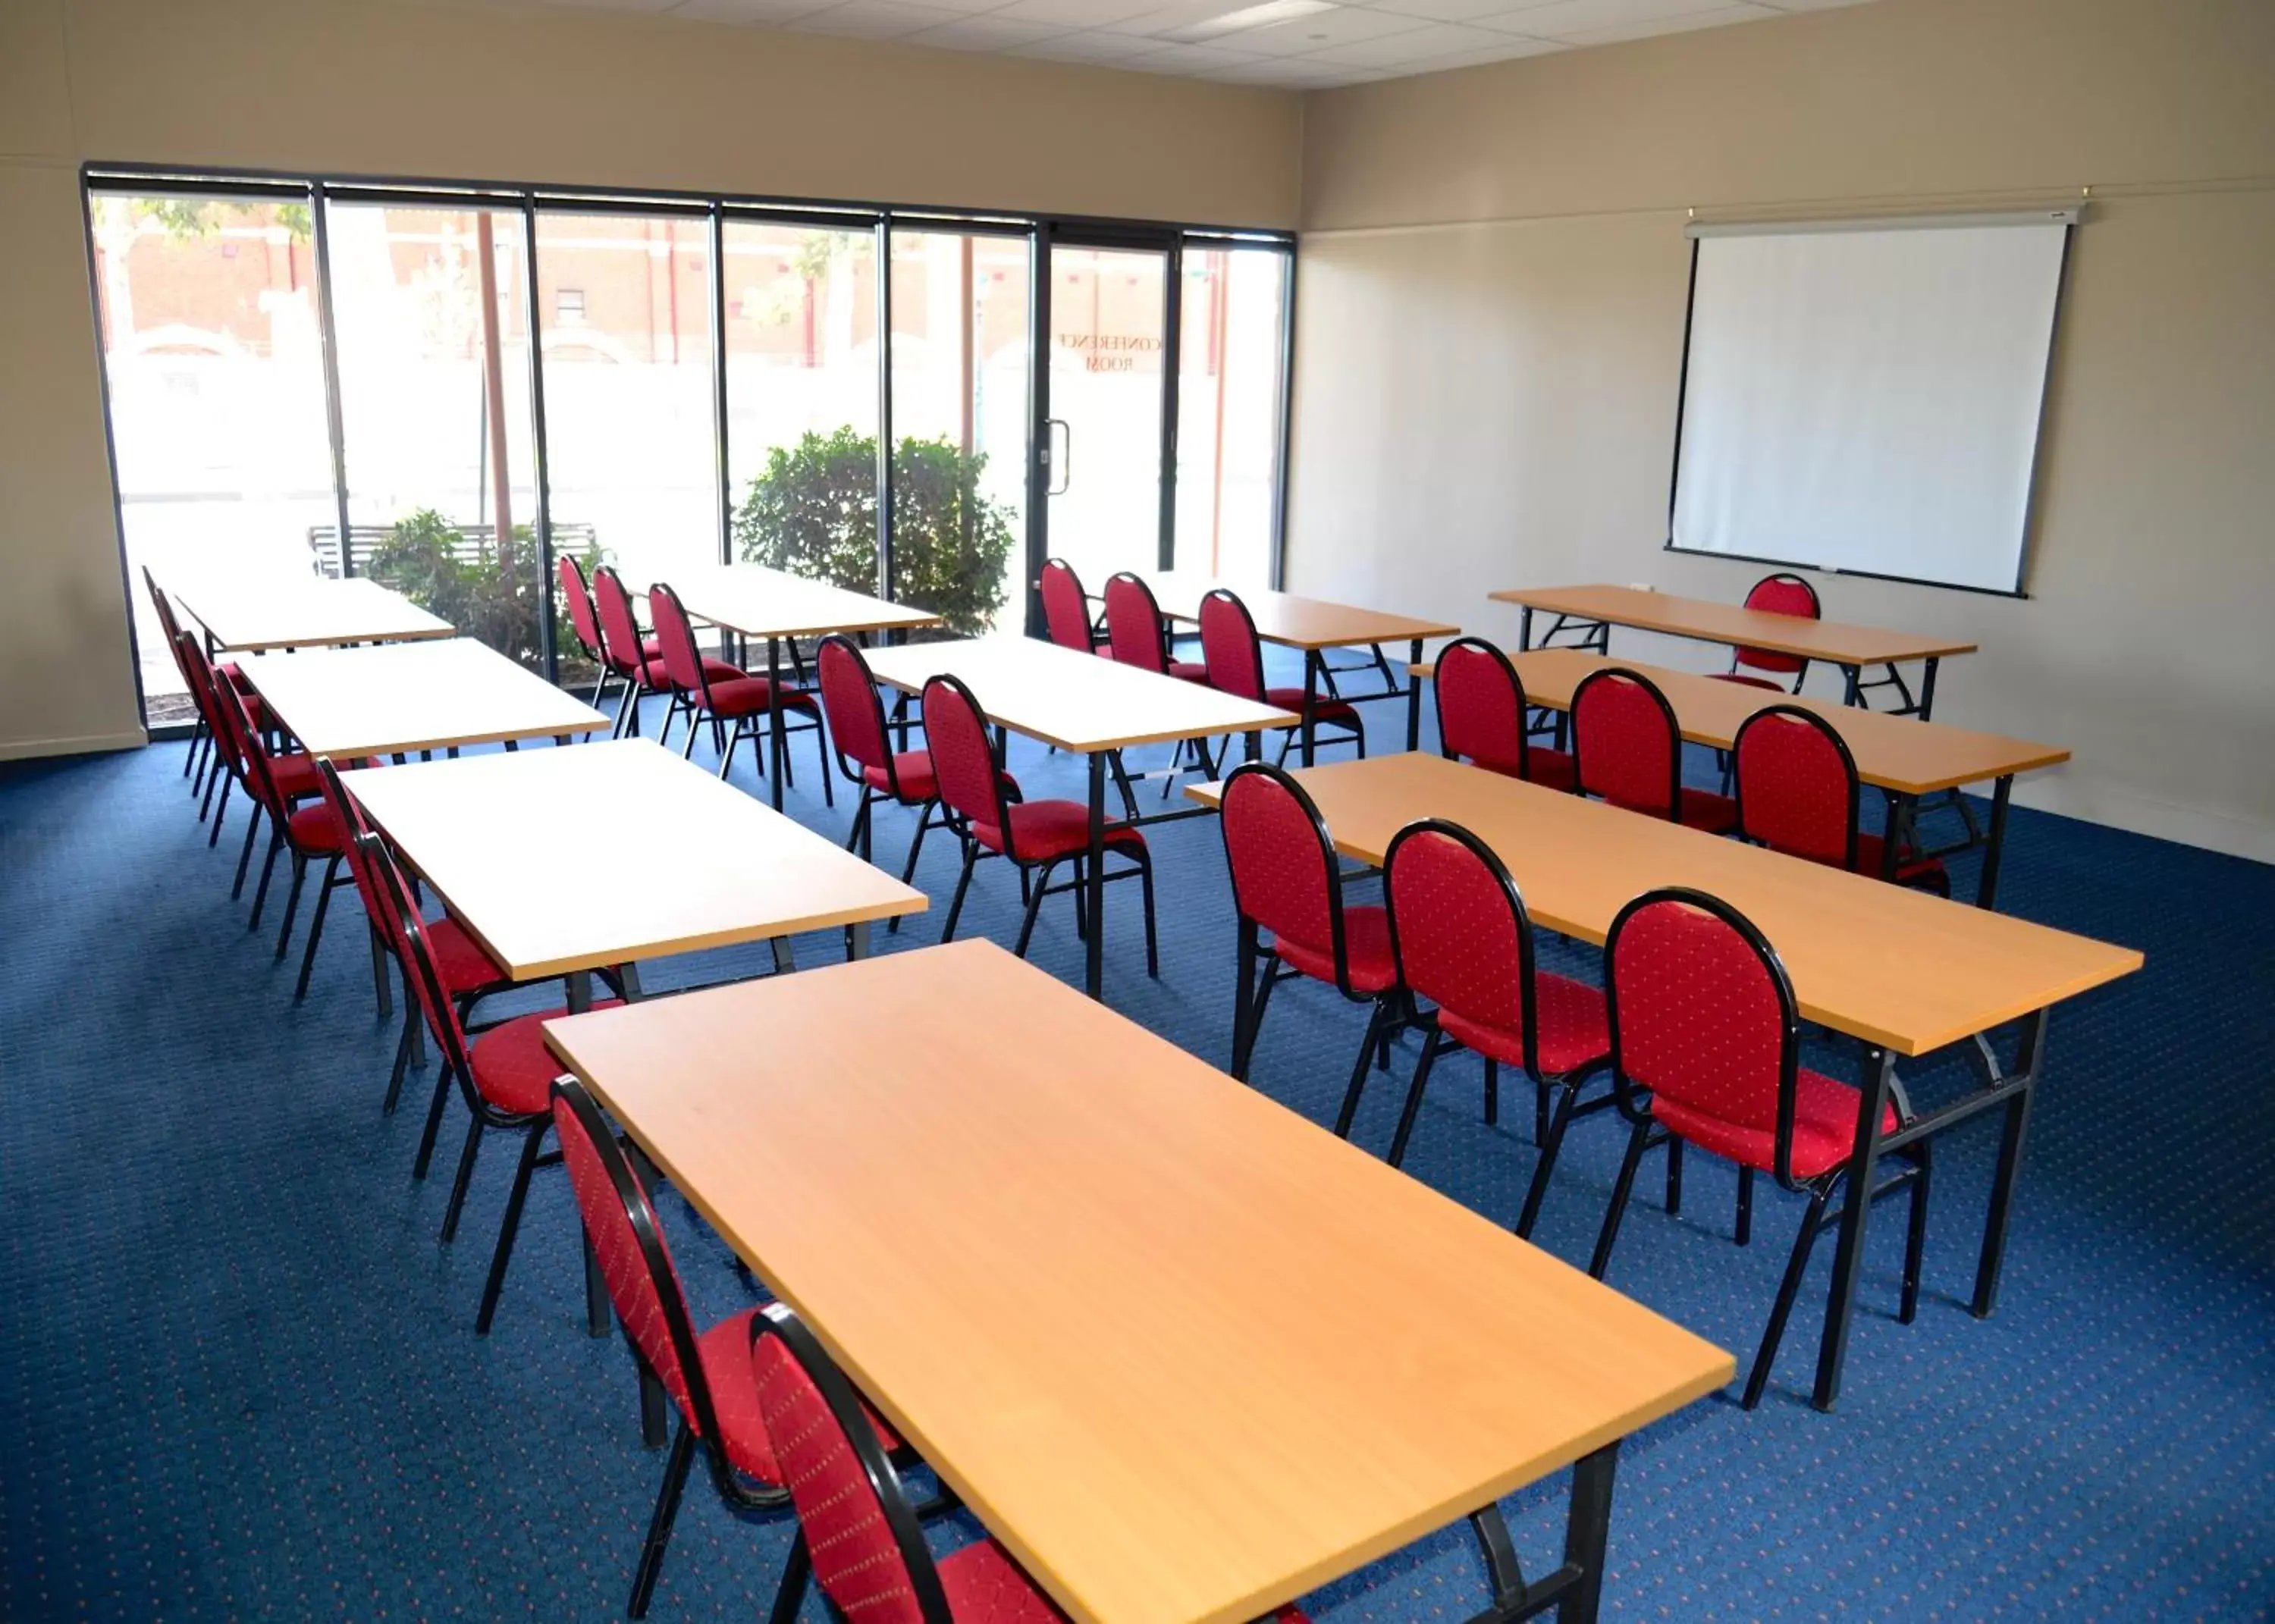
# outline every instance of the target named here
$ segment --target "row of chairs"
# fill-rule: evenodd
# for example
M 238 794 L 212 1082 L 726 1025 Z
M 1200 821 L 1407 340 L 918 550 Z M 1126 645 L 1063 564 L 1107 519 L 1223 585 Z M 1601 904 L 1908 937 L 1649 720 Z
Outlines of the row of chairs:
M 1531 918 L 1507 865 L 1474 833 L 1445 820 L 1421 820 L 1399 832 L 1385 854 L 1382 905 L 1349 904 L 1325 820 L 1297 780 L 1260 761 L 1237 767 L 1225 782 L 1221 822 L 1240 927 L 1231 1071 L 1245 1081 L 1274 986 L 1300 976 L 1373 1008 L 1334 1128 L 1349 1137 L 1372 1066 L 1387 1066 L 1389 1037 L 1409 1028 L 1425 1036 L 1387 1152 L 1392 1166 L 1402 1163 L 1433 1069 L 1445 1054 L 1465 1049 L 1484 1061 L 1485 1121 L 1498 1121 L 1500 1068 L 1517 1068 L 1535 1087 L 1538 1160 L 1515 1230 L 1531 1235 L 1567 1131 L 1574 1120 L 1614 1107 L 1630 1124 L 1629 1141 L 1589 1270 L 1605 1275 L 1643 1158 L 1654 1148 L 1667 1151 L 1667 1211 L 1680 1212 L 1682 1150 L 1689 1144 L 1737 1166 L 1736 1241 L 1749 1243 L 1757 1173 L 1809 1200 L 1744 1394 L 1745 1409 L 1758 1404 L 1817 1236 L 1832 1226 L 1856 1129 L 1858 1090 L 1800 1064 L 1800 1020 L 1788 974 L 1762 933 L 1727 903 L 1691 888 L 1647 891 L 1621 910 L 1606 940 L 1604 989 L 1538 968 Z M 1916 1311 L 1931 1164 L 1924 1140 L 1896 1153 L 1897 1171 L 1865 1198 L 1908 1189 L 1910 1201 L 1900 1318 L 1909 1324 Z M 1588 1098 L 1587 1084 L 1608 1068 L 1612 1089 Z M 1909 1120 L 1901 1102 L 1890 1106 L 1886 1132 Z

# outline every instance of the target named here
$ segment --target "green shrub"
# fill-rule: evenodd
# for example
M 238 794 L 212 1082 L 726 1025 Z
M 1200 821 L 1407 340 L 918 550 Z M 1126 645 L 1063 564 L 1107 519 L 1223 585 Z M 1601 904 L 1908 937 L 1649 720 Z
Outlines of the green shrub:
M 894 455 L 894 599 L 939 613 L 953 635 L 968 636 L 985 631 L 1003 605 L 1005 572 L 1014 543 L 1012 509 L 979 493 L 985 454 L 964 455 L 952 441 L 903 438 Z M 774 448 L 732 520 L 737 551 L 742 559 L 873 595 L 877 588 L 877 440 L 847 425 L 827 434 L 807 433 L 795 446 Z
M 421 509 L 399 520 L 370 555 L 368 573 L 470 636 L 529 668 L 542 668 L 540 622 L 543 612 L 543 561 L 531 526 L 515 525 L 505 560 L 484 536 L 471 537 L 434 509 Z M 564 608 L 556 605 L 555 646 L 565 660 L 576 661 L 580 647 Z M 579 555 L 587 574 L 608 556 L 595 541 Z

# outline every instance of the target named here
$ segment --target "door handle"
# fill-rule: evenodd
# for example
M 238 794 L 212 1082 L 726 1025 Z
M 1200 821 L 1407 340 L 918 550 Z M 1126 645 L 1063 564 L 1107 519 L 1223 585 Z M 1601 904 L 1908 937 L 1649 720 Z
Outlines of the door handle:
M 1047 495 L 1054 495 L 1067 492 L 1070 478 L 1071 458 L 1071 435 L 1069 424 L 1065 419 L 1051 419 L 1046 422 L 1047 434 L 1043 454 L 1044 467 L 1047 477 Z

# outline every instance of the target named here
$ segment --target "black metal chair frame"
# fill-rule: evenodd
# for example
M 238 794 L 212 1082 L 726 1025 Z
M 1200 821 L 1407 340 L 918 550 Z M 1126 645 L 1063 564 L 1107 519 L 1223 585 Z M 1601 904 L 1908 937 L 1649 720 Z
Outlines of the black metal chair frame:
M 1261 940 L 1261 925 L 1241 902 L 1238 869 L 1233 863 L 1223 814 L 1244 778 L 1260 774 L 1290 792 L 1308 820 L 1317 841 L 1327 884 L 1331 953 L 1335 971 L 1334 989 L 1349 1001 L 1372 1005 L 1371 1015 L 1335 1128 L 1338 1137 L 1348 1138 L 1368 1065 L 1387 1071 L 1391 1039 L 1411 1023 L 1410 1005 L 1395 982 L 1380 994 L 1362 993 L 1350 985 L 1342 888 L 1345 880 L 1321 814 L 1303 785 L 1282 767 L 1260 761 L 1248 761 L 1236 767 L 1225 781 L 1220 804 L 1219 834 L 1224 838 L 1237 922 L 1235 1013 L 1230 1075 L 1246 1083 L 1261 1023 L 1277 984 L 1289 979 L 1317 979 L 1280 957 L 1274 947 Z
M 1833 745 L 1845 774 L 1847 831 L 1843 868 L 1849 872 L 1857 872 L 1861 836 L 1862 780 L 1851 751 L 1836 728 L 1820 714 L 1795 704 L 1771 705 L 1748 717 L 1733 737 L 1731 748 L 1733 797 L 1737 807 L 1739 837 L 1769 847 L 1772 842 L 1753 834 L 1747 827 L 1745 786 L 1742 772 L 1737 769 L 1743 758 L 1743 744 L 1748 732 L 1768 718 L 1801 721 L 1811 727 Z M 1907 854 L 1901 848 L 1901 828 L 1893 819 L 1883 844 L 1883 872 L 1879 877 L 1893 882 Z M 1949 876 L 1937 872 L 1939 882 L 1917 887 L 1949 897 Z
M 1549 1075 L 1542 1072 L 1538 1051 L 1536 951 L 1531 920 L 1515 880 L 1496 852 L 1470 830 L 1449 820 L 1430 818 L 1405 826 L 1394 838 L 1384 856 L 1384 894 L 1394 959 L 1412 1022 L 1426 1032 L 1387 1158 L 1390 1166 L 1400 1167 L 1433 1066 L 1441 1053 L 1467 1046 L 1442 1028 L 1433 1010 L 1421 1010 L 1406 974 L 1393 878 L 1400 852 L 1410 839 L 1429 834 L 1455 840 L 1485 866 L 1508 909 L 1517 943 L 1522 1006 L 1523 1069 L 1536 1089 L 1534 1142 L 1540 1152 L 1514 1233 L 1529 1239 L 1537 1220 L 1566 1132 L 1574 1119 L 1610 1109 L 1614 1102 L 1608 1091 L 1582 1104 L 1581 1097 L 1589 1078 L 1609 1063 L 1608 1054 L 1566 1073 Z M 1493 1057 L 1482 1056 L 1485 1073 L 1484 1119 L 1489 1126 L 1498 1122 L 1499 1064 Z M 1342 1120 L 1354 1115 L 1357 1099 L 1347 1100 Z
M 1001 856 L 1018 871 L 1024 912 L 1014 954 L 1024 959 L 1045 896 L 1069 891 L 1074 895 L 1078 940 L 1087 940 L 1090 929 L 1085 891 L 1088 855 L 1086 849 L 1071 850 L 1047 859 L 1024 857 L 1018 851 L 1008 809 L 1017 803 L 1007 798 L 1000 757 L 991 756 L 997 768 L 993 781 L 996 828 L 1001 832 L 1002 849 L 999 853 L 982 844 L 972 833 L 968 817 L 941 798 L 944 824 L 957 836 L 962 846 L 962 868 L 941 940 L 952 940 L 977 864 L 985 857 Z M 1116 827 L 1109 824 L 1101 856 L 1120 855 L 1129 865 L 1100 873 L 1100 885 L 1137 877 L 1141 880 L 1148 975 L 1160 976 L 1154 881 L 1150 850 L 1142 842 L 1117 847 L 1111 841 Z M 970 708 L 985 734 L 997 731 L 967 684 L 952 675 L 941 673 L 926 682 L 926 695 L 936 685 L 950 690 Z M 1062 862 L 1071 865 L 1071 879 L 1054 886 L 1049 878 Z
M 1251 675 L 1254 677 L 1254 694 L 1247 694 L 1216 681 L 1216 673 L 1210 672 L 1212 687 L 1262 703 L 1268 688 L 1264 671 L 1261 640 L 1257 631 L 1252 614 L 1236 593 L 1219 586 L 1204 595 L 1201 608 L 1213 600 L 1227 602 L 1237 611 L 1244 631 Z M 1317 715 L 1318 699 L 1312 701 L 1314 714 L 1305 719 L 1311 729 L 1314 750 L 1320 743 L 1352 743 L 1357 759 L 1365 759 L 1367 752 L 1363 724 L 1354 708 L 1348 717 Z M 1304 722 L 1281 729 L 1281 744 L 1275 764 L 1282 764 L 1305 729 Z M 1337 729 L 1336 736 L 1321 741 L 1318 734 L 1323 726 Z M 1330 695 L 1326 703 L 1348 706 L 1349 702 Z
M 173 634 L 176 658 L 183 670 L 208 740 L 208 759 L 200 771 L 204 782 L 198 816 L 202 822 L 212 812 L 208 842 L 209 850 L 217 844 L 231 792 L 246 770 L 237 759 L 236 736 L 219 713 L 218 688 L 223 680 L 191 633 L 178 630 Z M 254 804 L 231 895 L 234 901 L 240 894 L 261 810 Z M 215 786 L 221 790 L 216 804 Z
M 270 837 L 247 927 L 248 933 L 258 929 L 278 855 L 290 849 L 292 877 L 273 957 L 277 963 L 284 959 L 312 856 L 328 857 L 308 933 L 294 997 L 297 1001 L 304 997 L 332 890 L 353 881 L 340 875 L 343 852 L 322 853 L 303 848 L 290 832 L 293 807 L 276 785 L 263 742 L 255 735 L 243 697 L 224 690 L 226 681 L 214 672 L 214 700 L 244 762 L 249 797 L 257 810 L 268 815 Z M 249 820 L 245 856 L 249 857 L 254 820 Z M 241 888 L 244 865 L 241 857 L 238 883 Z
M 611 665 L 603 646 L 586 641 L 580 630 L 575 630 L 573 615 L 571 623 L 579 645 L 594 661 L 600 672 L 586 702 L 597 710 L 612 680 L 626 689 L 637 687 L 637 679 L 629 677 Z M 575 556 L 563 553 L 559 555 L 559 564 L 573 574 L 577 590 L 583 595 L 597 634 L 605 638 L 595 599 L 582 565 Z M 620 698 L 617 724 L 621 729 L 623 704 Z
M 1843 1192 L 1843 1207 L 1827 1212 L 1832 1197 L 1841 1190 L 1850 1166 L 1848 1156 L 1813 1178 L 1796 1179 L 1791 1166 L 1799 1071 L 1800 1025 L 1796 999 L 1782 960 L 1755 925 L 1729 903 L 1704 891 L 1677 887 L 1649 890 L 1623 906 L 1608 932 L 1605 948 L 1614 1096 L 1620 1112 L 1631 1124 L 1629 1141 L 1588 1273 L 1599 1280 L 1605 1277 L 1643 1155 L 1662 1144 L 1668 1149 L 1668 1212 L 1679 1214 L 1682 1140 L 1652 1117 L 1648 1087 L 1628 1076 L 1621 1057 L 1617 946 L 1629 922 L 1643 910 L 1662 903 L 1680 903 L 1707 912 L 1735 931 L 1762 964 L 1772 985 L 1780 1012 L 1779 1095 L 1772 1175 L 1778 1185 L 1809 1200 L 1742 1398 L 1744 1409 L 1759 1404 L 1818 1234 L 1840 1224 L 1854 1191 Z M 1908 1187 L 1909 1203 L 1899 1319 L 1908 1326 L 1916 1316 L 1931 1167 L 1930 1140 L 1924 1137 L 1906 1143 L 1893 1152 L 1905 1165 L 1864 1196 L 1871 1202 Z M 1740 1164 L 1735 1228 L 1737 1244 L 1750 1244 L 1755 1170 Z M 1901 1129 L 1915 1120 L 1908 1101 L 1891 1080 L 1890 1095 Z
M 735 747 L 746 737 L 752 741 L 757 773 L 763 779 L 767 769 L 767 729 L 772 726 L 771 709 L 777 706 L 808 718 L 804 722 L 782 721 L 784 735 L 810 730 L 815 737 L 826 804 L 834 807 L 834 789 L 829 767 L 829 748 L 817 701 L 811 693 L 782 682 L 770 685 L 768 707 L 728 718 L 714 709 L 710 676 L 684 607 L 669 586 L 659 582 L 650 587 L 651 614 L 659 639 L 684 634 L 698 677 L 693 696 L 674 680 L 669 682 L 670 696 L 659 738 L 667 737 L 675 717 L 685 715 L 689 731 L 681 754 L 691 759 L 698 721 L 707 720 L 719 757 L 718 777 L 728 778 Z M 658 600 L 668 600 L 677 623 L 667 632 L 663 617 L 654 614 Z M 787 749 L 781 759 L 786 785 L 795 782 Z

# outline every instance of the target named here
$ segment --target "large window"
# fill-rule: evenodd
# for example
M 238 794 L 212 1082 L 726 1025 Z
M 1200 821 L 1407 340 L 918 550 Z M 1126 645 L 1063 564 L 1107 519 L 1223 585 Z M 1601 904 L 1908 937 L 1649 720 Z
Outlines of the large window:
M 1017 630 L 1030 618 L 1036 556 L 1064 553 L 1095 575 L 1154 563 L 1167 542 L 1181 566 L 1266 585 L 1276 553 L 1289 240 L 854 206 L 239 177 L 202 180 L 91 169 L 87 205 L 147 720 L 157 726 L 186 719 L 186 699 L 140 585 L 140 565 L 182 584 L 214 572 L 374 576 L 531 667 L 571 678 L 579 655 L 554 594 L 556 560 L 613 563 L 633 589 L 724 560 L 761 563 L 938 609 L 956 634 Z
M 89 214 L 120 510 L 147 717 L 154 726 L 187 721 L 192 710 L 141 580 L 146 565 L 163 584 L 215 572 L 304 574 L 319 563 L 336 523 L 309 203 L 253 200 L 227 195 L 91 194 Z

